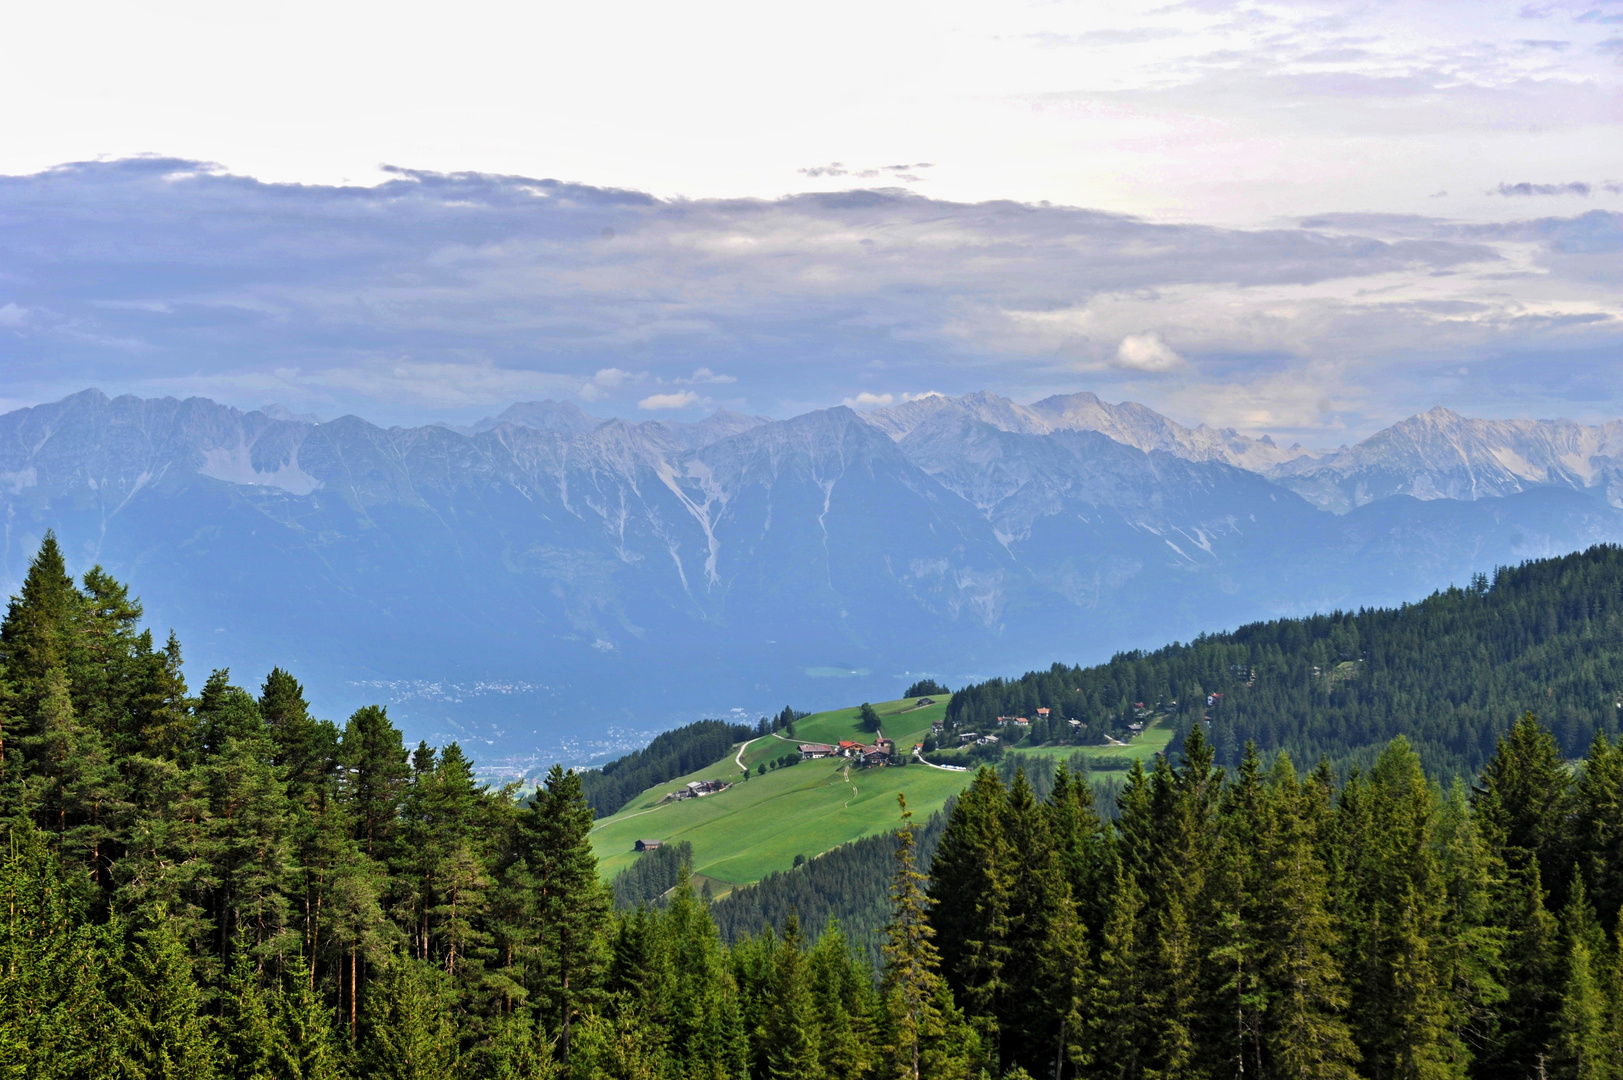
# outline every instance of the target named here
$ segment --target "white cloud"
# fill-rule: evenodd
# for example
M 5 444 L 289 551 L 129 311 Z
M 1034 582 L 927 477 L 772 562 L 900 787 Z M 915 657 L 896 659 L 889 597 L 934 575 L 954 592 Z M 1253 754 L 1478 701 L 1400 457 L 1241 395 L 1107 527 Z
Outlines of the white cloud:
M 1184 366 L 1185 360 L 1166 344 L 1157 333 L 1152 332 L 1144 335 L 1128 335 L 1122 339 L 1116 354 L 1115 366 L 1148 372 L 1166 372 Z
M 683 392 L 650 395 L 638 402 L 638 407 L 646 411 L 684 409 L 698 405 L 703 401 L 695 391 L 688 390 Z
M 895 396 L 889 393 L 875 394 L 864 391 L 853 397 L 846 397 L 842 403 L 848 407 L 856 409 L 867 409 L 887 407 L 895 401 Z
M 611 367 L 598 370 L 590 381 L 582 385 L 578 392 L 580 397 L 589 402 L 595 402 L 606 398 L 612 390 L 627 383 L 642 381 L 646 376 Z
M 0 327 L 19 327 L 25 324 L 28 318 L 28 309 L 22 307 L 13 302 L 9 302 L 0 307 Z
M 684 379 L 673 380 L 679 384 L 693 384 L 697 385 L 714 384 L 730 384 L 738 382 L 735 376 L 723 374 L 717 374 L 707 367 L 700 367 L 694 371 L 692 375 Z

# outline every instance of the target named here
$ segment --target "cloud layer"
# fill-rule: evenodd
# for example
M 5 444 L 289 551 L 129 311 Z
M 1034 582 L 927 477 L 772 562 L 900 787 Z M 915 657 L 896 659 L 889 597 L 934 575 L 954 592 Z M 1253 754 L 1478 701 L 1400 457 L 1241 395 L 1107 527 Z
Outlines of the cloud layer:
M 1402 215 L 1327 215 L 1262 230 L 1165 223 L 1083 209 L 1009 202 L 955 203 L 895 190 L 807 194 L 775 199 L 658 199 L 642 193 L 507 176 L 403 172 L 378 188 L 270 185 L 179 160 L 135 158 L 0 179 L 0 340 L 10 401 L 42 400 L 81 388 L 208 395 L 251 407 L 269 400 L 327 415 L 348 410 L 400 421 L 480 415 L 517 398 L 572 397 L 613 413 L 726 407 L 780 416 L 814 406 L 990 388 L 1019 397 L 1080 388 L 1141 400 L 1183 418 L 1335 441 L 1438 402 L 1486 414 L 1623 414 L 1618 360 L 1623 339 L 1623 216 L 1602 210 L 1482 223 Z

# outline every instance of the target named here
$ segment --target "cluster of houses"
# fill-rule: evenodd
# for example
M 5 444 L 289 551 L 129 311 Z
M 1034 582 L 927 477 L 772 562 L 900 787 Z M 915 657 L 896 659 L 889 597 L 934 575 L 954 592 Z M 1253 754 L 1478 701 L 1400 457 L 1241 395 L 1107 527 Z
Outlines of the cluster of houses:
M 661 803 L 670 801 L 697 798 L 725 790 L 732 785 L 728 782 L 717 780 L 690 781 L 685 787 L 666 794 L 660 801 Z
M 843 739 L 836 745 L 820 743 L 805 743 L 798 745 L 802 760 L 811 760 L 836 757 L 850 759 L 864 767 L 878 767 L 891 764 L 895 756 L 895 745 L 893 741 L 881 735 L 870 745 Z

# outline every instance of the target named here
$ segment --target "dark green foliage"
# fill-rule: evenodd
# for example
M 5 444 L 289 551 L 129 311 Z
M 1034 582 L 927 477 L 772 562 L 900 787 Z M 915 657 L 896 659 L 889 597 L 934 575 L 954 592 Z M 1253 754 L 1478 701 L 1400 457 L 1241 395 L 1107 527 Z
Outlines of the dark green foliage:
M 13 827 L 0 869 L 0 995 L 0 1077 L 89 1077 L 101 1074 L 117 1029 L 108 996 L 116 987 L 109 978 L 121 963 L 123 944 L 118 926 L 98 926 L 88 921 L 83 895 L 76 895 L 62 878 L 61 866 L 48 851 L 46 838 L 26 823 Z
M 358 1050 L 365 1076 L 379 1080 L 442 1080 L 457 1074 L 460 1056 L 458 1033 L 452 1010 L 455 1004 L 450 979 L 443 970 L 412 958 L 395 958 L 369 984 L 364 995 L 363 1016 Z
M 917 698 L 923 696 L 947 696 L 952 692 L 944 685 L 931 678 L 926 678 L 912 683 L 902 697 L 907 698 Z
M 684 868 L 692 869 L 692 843 L 683 841 L 675 844 L 669 844 L 642 854 L 633 865 L 617 875 L 612 884 L 615 907 L 622 910 L 657 901 L 677 885 Z
M 77 586 L 47 543 L 0 630 L 0 1078 L 229 1077 L 233 1080 L 347 1080 L 369 1077 L 925 1080 L 1225 1077 L 1332 1080 L 1549 1077 L 1618 1080 L 1623 1044 L 1623 751 L 1599 722 L 1583 762 L 1567 761 L 1566 735 L 1525 714 L 1484 747 L 1475 784 L 1438 785 L 1422 767 L 1439 746 L 1396 738 L 1343 755 L 1364 762 L 1339 778 L 1327 757 L 1303 777 L 1285 753 L 1228 745 L 1233 727 L 1189 723 L 1175 752 L 1098 783 L 1087 764 L 1010 751 L 924 827 L 845 845 L 711 905 L 695 892 L 682 845 L 646 856 L 610 890 L 597 874 L 585 777 L 555 766 L 532 797 L 479 785 L 460 746 L 407 748 L 381 708 L 359 709 L 340 731 L 312 717 L 296 679 L 276 669 L 255 698 L 217 671 L 190 697 L 174 640 L 157 650 L 123 587 L 94 569 Z M 1610 550 L 1558 562 L 1585 583 Z M 1548 657 L 1546 703 L 1575 683 Z M 1508 596 L 1544 572 L 1535 566 L 1499 576 Z M 1458 602 L 1486 605 L 1496 592 L 1482 587 Z M 1600 662 L 1575 644 L 1571 664 Z
M 877 968 L 890 911 L 888 896 L 897 841 L 895 835 L 880 835 L 842 845 L 792 870 L 772 873 L 756 884 L 735 890 L 713 904 L 712 913 L 723 940 L 732 945 L 768 928 L 781 932 L 791 915 L 798 915 L 804 925 L 820 926 L 836 921 L 854 947 Z M 946 822 L 945 814 L 934 814 L 924 825 L 915 827 L 916 861 L 926 871 Z
M 733 744 L 756 736 L 756 729 L 748 725 L 729 724 L 718 720 L 704 720 L 660 734 L 645 748 L 610 762 L 600 769 L 583 772 L 582 781 L 588 804 L 598 817 L 606 817 L 618 811 L 644 790 L 701 768 L 727 756 Z
M 1623 548 L 1599 546 L 1582 553 L 1505 568 L 1468 588 L 1451 588 L 1414 604 L 1260 623 L 1149 652 L 1124 653 L 1097 667 L 1055 666 L 1014 680 L 994 680 L 958 690 L 947 707 L 949 729 L 986 731 L 999 715 L 1033 715 L 1038 707 L 1051 707 L 1050 738 L 1063 717 L 1088 724 L 1081 738 L 1100 744 L 1106 732 L 1122 737 L 1140 710 L 1169 714 L 1180 736 L 1206 716 L 1218 764 L 1233 768 L 1249 740 L 1265 755 L 1284 749 L 1299 763 L 1327 757 L 1339 771 L 1353 764 L 1369 768 L 1380 746 L 1402 733 L 1434 776 L 1475 776 L 1492 756 L 1497 737 L 1529 709 L 1543 718 L 1564 758 L 1582 756 L 1598 731 L 1616 738 L 1618 693 L 1623 690 L 1623 653 L 1616 645 L 1623 628 Z
M 880 716 L 870 703 L 863 703 L 860 708 L 860 718 L 863 729 L 868 732 L 875 733 L 881 731 L 882 723 Z

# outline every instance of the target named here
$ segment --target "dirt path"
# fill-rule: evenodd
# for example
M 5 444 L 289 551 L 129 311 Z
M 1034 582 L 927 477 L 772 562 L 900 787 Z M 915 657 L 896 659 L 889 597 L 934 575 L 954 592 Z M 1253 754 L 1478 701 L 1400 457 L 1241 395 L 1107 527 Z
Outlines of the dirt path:
M 922 754 L 915 750 L 913 756 L 915 761 L 920 764 L 943 771 L 969 771 L 967 767 L 959 766 L 943 766 L 930 762 L 923 758 Z
M 651 808 L 622 817 L 614 816 L 601 819 L 594 823 L 589 832 L 594 831 L 611 820 L 620 821 L 654 812 L 669 805 L 675 805 L 675 801 L 668 803 L 661 803 Z

